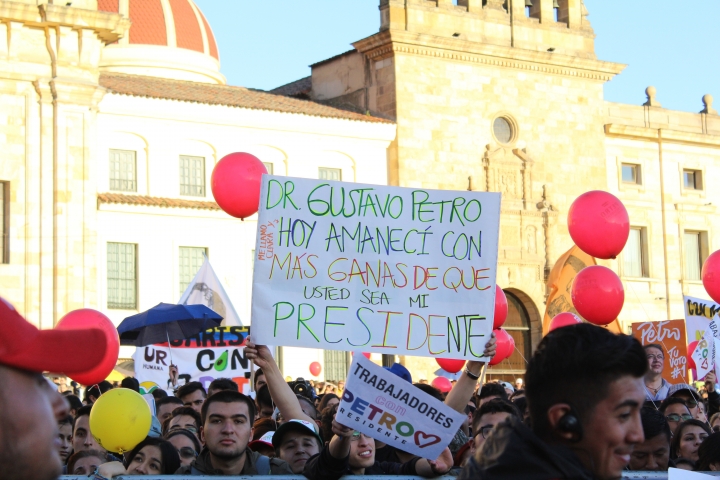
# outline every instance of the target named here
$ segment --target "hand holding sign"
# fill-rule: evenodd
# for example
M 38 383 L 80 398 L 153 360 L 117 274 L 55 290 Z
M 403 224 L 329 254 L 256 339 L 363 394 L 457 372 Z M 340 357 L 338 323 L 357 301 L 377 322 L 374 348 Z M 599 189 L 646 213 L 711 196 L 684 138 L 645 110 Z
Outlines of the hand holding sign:
M 440 455 L 436 460 L 428 460 L 428 463 L 432 472 L 436 476 L 440 476 L 444 475 L 448 473 L 452 467 L 454 462 L 450 450 L 446 447 Z M 421 471 L 417 472 L 422 475 Z

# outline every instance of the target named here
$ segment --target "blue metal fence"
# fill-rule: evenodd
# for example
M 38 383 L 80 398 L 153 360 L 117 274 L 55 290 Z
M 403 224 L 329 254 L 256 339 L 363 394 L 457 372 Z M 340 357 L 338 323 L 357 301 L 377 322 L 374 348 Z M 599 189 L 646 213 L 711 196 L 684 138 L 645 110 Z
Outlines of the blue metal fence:
M 167 475 L 161 476 L 124 476 L 114 477 L 114 480 L 139 480 L 143 479 L 152 480 L 186 480 L 209 479 L 218 479 L 218 476 Z M 668 472 L 662 472 L 625 471 L 622 477 L 623 480 L 668 480 Z M 306 477 L 298 475 L 270 475 L 268 476 L 223 476 L 222 479 L 235 480 L 307 480 Z M 352 476 L 342 477 L 346 480 L 424 480 L 423 477 L 413 476 L 366 476 Z M 60 480 L 88 480 L 87 476 L 66 475 L 60 477 Z M 455 480 L 457 477 L 447 476 L 435 477 L 439 480 Z M 720 472 L 701 472 L 708 475 L 720 477 Z

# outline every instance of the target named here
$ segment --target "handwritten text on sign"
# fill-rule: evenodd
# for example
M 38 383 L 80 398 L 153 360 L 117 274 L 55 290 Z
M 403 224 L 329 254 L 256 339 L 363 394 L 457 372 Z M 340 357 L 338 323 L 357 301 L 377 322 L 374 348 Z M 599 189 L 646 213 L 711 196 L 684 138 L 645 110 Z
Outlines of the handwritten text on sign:
M 663 378 L 671 384 L 682 382 L 687 383 L 686 363 L 687 359 L 687 344 L 684 320 L 671 320 L 667 321 L 655 321 L 632 323 L 632 335 L 640 341 L 642 345 L 657 344 L 661 346 L 664 354 L 663 369 Z
M 401 188 L 283 177 L 263 176 L 254 272 L 252 316 L 253 335 L 259 343 L 341 350 L 358 350 L 392 354 L 474 359 L 481 357 L 492 328 L 498 241 L 500 195 L 496 193 L 462 192 Z
M 341 424 L 407 452 L 426 458 L 435 459 L 452 440 L 466 416 L 454 410 L 401 378 L 369 361 L 363 355 L 354 354 L 342 399 L 336 418 Z

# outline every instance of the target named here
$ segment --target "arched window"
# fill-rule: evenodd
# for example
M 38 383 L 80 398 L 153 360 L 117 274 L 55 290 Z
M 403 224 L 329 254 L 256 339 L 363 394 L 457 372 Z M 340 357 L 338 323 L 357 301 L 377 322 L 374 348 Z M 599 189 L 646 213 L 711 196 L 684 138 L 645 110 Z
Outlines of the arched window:
M 507 298 L 508 308 L 508 315 L 505 323 L 502 327 L 514 338 L 516 349 L 510 357 L 499 364 L 488 368 L 487 380 L 503 380 L 514 384 L 515 379 L 524 375 L 526 368 L 526 359 L 530 359 L 532 346 L 530 332 L 530 320 L 528 312 L 520 299 L 508 291 L 504 291 Z

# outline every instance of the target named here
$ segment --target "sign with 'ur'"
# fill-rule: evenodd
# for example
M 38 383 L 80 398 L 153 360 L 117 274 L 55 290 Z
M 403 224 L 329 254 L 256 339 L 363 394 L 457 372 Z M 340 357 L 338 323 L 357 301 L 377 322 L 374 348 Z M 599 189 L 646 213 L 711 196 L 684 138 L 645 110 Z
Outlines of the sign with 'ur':
M 467 415 L 457 412 L 410 383 L 368 360 L 361 353 L 355 353 L 336 418 L 339 423 L 404 451 L 426 458 L 435 460 L 452 440 Z
M 492 329 L 494 309 L 500 202 L 499 193 L 448 191 L 381 186 L 264 175 L 262 181 L 253 282 L 252 320 L 253 338 L 263 344 L 476 360 L 481 359 Z

